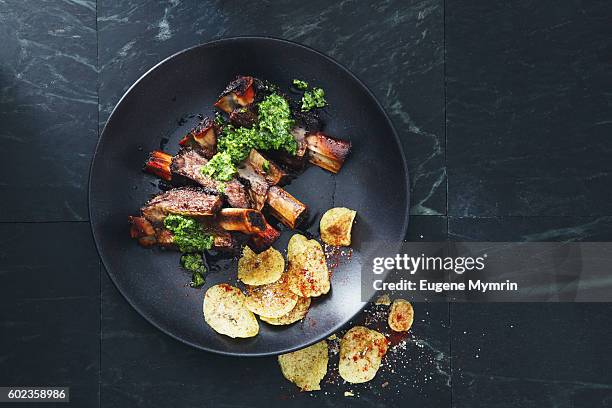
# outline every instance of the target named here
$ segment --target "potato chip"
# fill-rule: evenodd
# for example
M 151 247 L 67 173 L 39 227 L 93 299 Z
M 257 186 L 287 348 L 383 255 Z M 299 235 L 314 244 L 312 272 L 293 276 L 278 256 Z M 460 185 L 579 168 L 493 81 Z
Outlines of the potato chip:
M 397 299 L 393 301 L 390 310 L 388 320 L 389 327 L 393 330 L 397 332 L 403 332 L 408 331 L 411 327 L 413 323 L 414 315 L 414 311 L 412 305 L 407 301 L 403 299 Z
M 282 254 L 272 247 L 258 254 L 252 251 L 249 247 L 245 245 L 243 251 L 242 256 L 238 262 L 238 279 L 248 285 L 254 286 L 267 284 L 275 282 L 280 278 L 285 268 L 285 262 Z
M 260 318 L 263 321 L 269 324 L 276 325 L 288 325 L 298 321 L 305 317 L 309 309 L 311 302 L 311 298 L 299 297 L 295 306 L 291 311 L 284 315 L 276 318 L 273 318 L 261 315 Z
M 387 306 L 391 305 L 391 301 L 389 295 L 387 294 L 383 294 L 375 301 L 375 305 L 383 305 Z
M 324 340 L 311 346 L 291 353 L 280 355 L 278 359 L 281 370 L 285 378 L 294 383 L 303 391 L 309 391 L 320 390 L 320 383 L 327 372 L 328 358 L 328 347 L 326 341 Z
M 302 297 L 315 297 L 329 292 L 330 288 L 329 274 L 324 253 L 319 243 L 315 240 L 309 240 L 305 237 L 296 233 L 290 240 L 288 246 L 288 267 L 289 287 L 292 292 Z
M 348 382 L 353 383 L 362 383 L 372 380 L 375 376 L 381 364 L 382 357 L 386 354 L 388 346 L 388 340 L 380 333 L 362 326 L 355 326 L 348 331 L 343 337 L 340 343 L 339 375 Z
M 298 251 L 300 249 L 307 244 L 308 240 L 309 239 L 300 234 L 294 234 L 290 239 L 288 243 L 288 257 L 294 252 Z
M 252 337 L 258 334 L 259 329 L 259 325 L 256 318 L 252 312 L 245 307 L 245 296 L 238 288 L 225 284 L 219 284 L 208 289 L 204 297 L 203 307 L 204 317 L 205 321 L 217 332 L 233 338 L 243 338 Z
M 351 232 L 354 220 L 356 216 L 356 211 L 343 207 L 338 207 L 330 209 L 324 213 L 320 221 L 320 233 L 322 241 L 329 245 L 338 246 L 351 246 Z
M 271 318 L 278 318 L 287 314 L 296 306 L 299 297 L 289 289 L 287 276 L 285 273 L 278 281 L 270 284 L 258 286 L 247 286 L 247 295 L 245 305 L 250 311 L 259 315 L 264 315 Z

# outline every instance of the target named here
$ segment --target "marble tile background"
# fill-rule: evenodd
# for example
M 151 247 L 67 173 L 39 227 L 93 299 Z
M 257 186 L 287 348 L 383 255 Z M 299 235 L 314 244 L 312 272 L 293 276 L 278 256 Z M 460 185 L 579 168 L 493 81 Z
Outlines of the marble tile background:
M 612 152 L 609 141 L 612 128 L 610 117 L 612 78 L 610 74 L 610 4 L 606 2 L 565 2 L 529 1 L 503 2 L 493 6 L 487 1 L 460 2 L 448 0 L 446 10 L 447 147 L 448 189 L 448 214 L 454 216 L 510 216 L 514 215 L 597 216 L 612 214 L 612 202 L 606 199 L 612 176 L 609 165 Z M 476 17 L 486 24 L 473 24 Z
M 0 385 L 50 384 L 71 386 L 74 407 L 222 406 L 249 407 L 256 401 L 261 405 L 321 406 L 526 407 L 612 407 L 611 306 L 604 304 L 441 305 L 420 303 L 415 310 L 424 320 L 415 328 L 406 363 L 394 373 L 383 372 L 388 388 L 375 381 L 364 387 L 327 386 L 322 393 L 299 393 L 281 377 L 275 359 L 238 360 L 195 351 L 158 332 L 133 311 L 112 285 L 99 262 L 89 231 L 86 194 L 88 169 L 98 135 L 116 102 L 130 85 L 152 65 L 183 48 L 225 36 L 268 35 L 294 40 L 323 51 L 347 66 L 371 88 L 391 116 L 401 136 L 410 166 L 412 190 L 410 240 L 608 240 L 612 239 L 611 174 L 612 5 L 604 1 L 398 1 L 288 1 L 0 0 L 0 139 L 2 146 L 0 181 L 0 228 L 2 232 L 0 279 Z M 344 398 L 343 390 L 357 388 L 360 398 Z
M 0 2 L 0 106 L 2 154 L 0 193 L 2 197 L 0 221 L 64 221 L 87 220 L 87 182 L 89 165 L 97 139 L 97 80 L 98 76 L 96 18 L 96 2 L 47 2 L 12 0 Z

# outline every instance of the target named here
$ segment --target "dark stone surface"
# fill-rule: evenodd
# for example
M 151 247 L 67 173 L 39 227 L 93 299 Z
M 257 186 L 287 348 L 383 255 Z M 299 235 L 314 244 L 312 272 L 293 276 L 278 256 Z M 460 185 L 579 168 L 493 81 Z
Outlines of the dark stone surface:
M 492 2 L 487 0 L 464 2 L 450 0 L 446 5 L 446 29 L 447 119 L 448 213 L 453 216 L 554 215 L 612 215 L 612 201 L 607 199 L 612 176 L 609 165 L 612 148 L 609 136 L 612 129 L 612 114 L 610 40 L 612 33 L 610 2 L 538 1 Z
M 467 218 L 449 217 L 449 234 L 452 240 L 490 241 L 608 241 L 612 236 L 612 220 L 605 186 L 610 183 L 608 134 L 610 125 L 609 62 L 603 51 L 609 48 L 609 6 L 603 2 L 579 3 L 516 2 L 506 3 L 448 1 L 446 5 L 447 99 L 447 162 L 449 178 L 448 213 L 454 215 L 484 217 L 513 214 L 517 217 Z M 601 304 L 451 304 L 453 387 L 453 407 L 474 407 L 612 406 L 612 386 L 607 375 L 612 363 L 608 357 L 610 306 Z M 582 217 L 553 217 L 556 215 L 578 215 Z
M 442 241 L 447 238 L 448 226 L 447 217 L 441 216 L 411 216 L 409 220 L 409 225 L 406 237 L 406 241 L 416 241 L 431 242 Z
M 518 217 L 511 217 L 476 218 L 454 217 L 448 217 L 448 229 L 449 237 L 455 241 L 472 241 L 525 242 L 529 241 L 542 242 L 590 241 L 603 242 L 612 241 L 612 216 L 592 217 Z
M 605 407 L 612 406 L 612 386 L 609 375 L 612 359 L 609 352 L 612 329 L 609 323 L 612 312 L 612 304 L 576 304 L 572 303 L 552 304 L 451 304 L 452 329 L 453 407 L 574 407 L 578 406 Z
M 504 304 L 491 303 L 487 304 L 450 304 L 453 393 L 453 407 L 541 407 L 612 406 L 612 386 L 609 375 L 612 359 L 608 351 L 612 334 L 610 323 L 612 304 L 550 303 L 523 304 L 513 303 Z M 612 237 L 612 217 L 539 217 L 459 218 L 450 217 L 449 222 L 449 235 L 452 240 L 465 241 L 610 241 Z
M 373 90 L 392 118 L 402 138 L 410 168 L 413 191 L 411 207 L 410 240 L 454 240 L 509 241 L 610 240 L 612 236 L 612 205 L 609 199 L 611 143 L 610 8 L 609 2 L 534 2 L 385 1 L 370 4 L 354 1 L 277 2 L 100 0 L 27 2 L 12 0 L 0 3 L 0 132 L 3 156 L 0 179 L 1 289 L 0 385 L 69 385 L 75 407 L 311 405 L 333 406 L 530 407 L 612 407 L 610 304 L 415 304 L 417 320 L 405 350 L 394 352 L 373 383 L 349 387 L 332 375 L 321 393 L 300 393 L 281 376 L 275 359 L 231 359 L 194 350 L 166 336 L 143 320 L 122 298 L 99 266 L 87 222 L 55 222 L 87 220 L 87 175 L 97 135 L 122 93 L 155 63 L 181 49 L 217 38 L 238 35 L 269 35 L 294 40 L 321 50 L 350 68 Z M 344 390 L 354 391 L 360 398 L 343 397 Z
M 0 142 L 2 146 L 2 163 L 0 167 L 0 221 L 36 221 L 87 220 L 87 184 L 90 161 L 97 138 L 97 112 L 96 1 L 65 2 L 55 1 L 46 2 L 11 0 L 0 4 L 0 88 Z
M 46 224 L 0 224 L 0 233 L 3 243 L 0 249 L 0 287 L 2 291 L 0 298 L 0 382 L 4 386 L 67 386 L 71 388 L 72 406 L 86 407 L 97 406 L 98 398 L 100 343 L 100 267 L 88 223 L 50 223 Z

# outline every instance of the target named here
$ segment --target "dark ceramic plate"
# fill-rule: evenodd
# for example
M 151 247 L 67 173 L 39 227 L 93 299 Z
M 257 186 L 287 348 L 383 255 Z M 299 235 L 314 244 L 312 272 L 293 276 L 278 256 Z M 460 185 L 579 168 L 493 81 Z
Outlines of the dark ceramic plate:
M 109 119 L 99 141 L 91 169 L 89 199 L 90 215 L 93 232 L 100 255 L 109 275 L 128 302 L 153 325 L 171 336 L 195 347 L 223 354 L 250 356 L 279 354 L 304 347 L 326 337 L 337 330 L 363 308 L 360 289 L 361 257 L 371 240 L 403 240 L 408 222 L 408 174 L 397 135 L 389 119 L 371 92 L 350 72 L 332 59 L 308 47 L 279 39 L 252 37 L 242 37 L 216 41 L 182 51 L 159 63 L 135 83 L 121 99 Z M 220 282 L 236 282 L 236 261 L 208 259 L 211 266 L 204 288 L 198 290 L 188 287 L 190 276 L 179 268 L 179 253 L 142 248 L 129 238 L 127 216 L 139 214 L 139 208 L 158 190 L 158 180 L 140 170 L 149 152 L 160 147 L 175 154 L 178 141 L 197 120 L 196 113 L 210 114 L 218 93 L 238 74 L 247 74 L 266 79 L 286 89 L 293 78 L 300 78 L 325 89 L 329 105 L 324 116 L 326 133 L 352 141 L 352 154 L 339 174 L 334 175 L 315 167 L 309 168 L 285 189 L 311 208 L 307 230 L 317 236 L 319 219 L 324 211 L 335 206 L 344 206 L 357 210 L 358 216 L 353 235 L 354 253 L 351 260 L 343 262 L 334 270 L 331 293 L 314 301 L 306 319 L 290 326 L 274 327 L 260 321 L 260 334 L 253 338 L 236 340 L 217 334 L 203 321 L 202 302 L 206 288 Z M 284 252 L 291 232 L 285 230 L 275 247 Z

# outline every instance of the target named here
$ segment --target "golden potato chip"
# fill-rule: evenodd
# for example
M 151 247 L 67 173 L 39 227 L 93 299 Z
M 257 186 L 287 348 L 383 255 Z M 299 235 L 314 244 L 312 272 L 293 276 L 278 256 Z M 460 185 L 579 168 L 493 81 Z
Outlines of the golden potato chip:
M 389 327 L 393 330 L 397 332 L 404 332 L 409 330 L 413 323 L 414 315 L 414 311 L 412 305 L 407 301 L 403 299 L 397 299 L 393 301 L 390 310 L 388 320 Z
M 288 256 L 289 258 L 292 253 L 296 252 L 306 245 L 308 241 L 308 238 L 300 234 L 294 234 L 290 239 L 288 243 Z
M 375 376 L 381 364 L 382 357 L 386 354 L 388 346 L 388 341 L 381 333 L 361 326 L 355 326 L 348 331 L 343 337 L 340 343 L 339 375 L 348 382 L 353 383 L 362 383 L 372 380 Z
M 248 286 L 245 306 L 251 311 L 259 315 L 264 315 L 271 318 L 278 318 L 287 314 L 296 306 L 299 297 L 289 289 L 287 275 L 284 273 L 278 281 L 270 284 L 258 286 Z
M 315 297 L 329 292 L 330 286 L 329 274 L 324 253 L 319 243 L 315 240 L 309 240 L 305 237 L 296 233 L 290 240 L 288 246 L 288 267 L 289 287 L 292 292 L 302 297 Z
M 276 318 L 273 318 L 261 315 L 260 318 L 263 321 L 269 324 L 276 325 L 288 325 L 298 321 L 305 317 L 307 313 L 311 303 L 311 298 L 299 297 L 295 306 L 291 311 L 284 315 Z
M 311 346 L 291 353 L 280 355 L 278 359 L 281 370 L 285 378 L 294 383 L 303 391 L 309 391 L 320 390 L 320 382 L 327 373 L 328 357 L 328 349 L 326 341 L 324 340 Z
M 320 223 L 320 233 L 322 241 L 329 245 L 338 246 L 351 246 L 351 232 L 354 220 L 356 216 L 356 211 L 343 207 L 331 208 L 323 214 Z
M 256 318 L 252 312 L 245 307 L 245 296 L 238 288 L 225 284 L 219 284 L 208 289 L 204 297 L 203 307 L 204 317 L 205 321 L 217 332 L 233 338 L 243 338 L 252 337 L 258 334 L 259 329 L 259 325 Z
M 243 251 L 242 256 L 238 262 L 238 279 L 248 285 L 262 285 L 276 282 L 281 276 L 285 268 L 285 262 L 282 254 L 272 247 L 258 254 L 252 251 L 249 247 L 245 245 Z
M 392 303 L 388 294 L 383 294 L 375 301 L 375 305 L 383 305 L 388 306 Z

